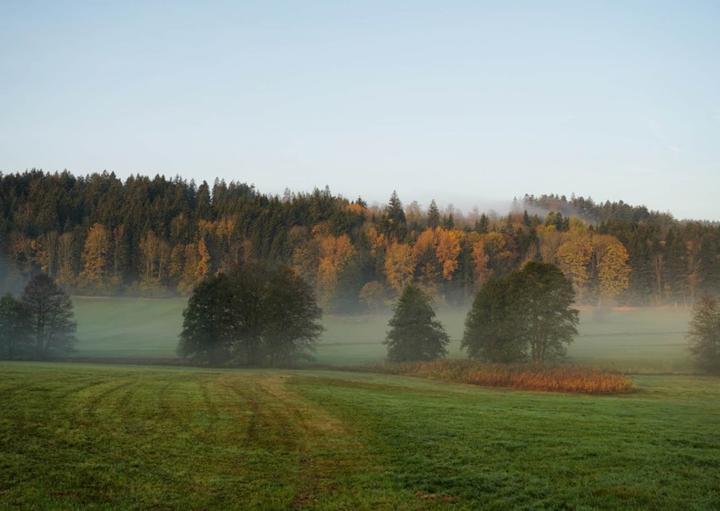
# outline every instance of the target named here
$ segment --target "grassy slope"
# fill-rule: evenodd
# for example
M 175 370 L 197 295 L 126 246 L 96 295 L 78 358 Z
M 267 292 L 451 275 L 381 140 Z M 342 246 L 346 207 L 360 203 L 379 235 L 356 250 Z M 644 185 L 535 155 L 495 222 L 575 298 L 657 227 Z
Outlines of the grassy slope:
M 58 364 L 5 363 L 0 368 L 0 507 L 88 508 L 228 508 L 427 509 L 452 504 L 456 509 L 559 508 L 659 508 L 708 509 L 720 507 L 720 436 L 720 380 L 677 376 L 636 378 L 640 391 L 630 396 L 598 397 L 504 391 L 389 376 L 318 371 L 209 371 L 192 369 Z
M 579 337 L 569 351 L 569 355 L 579 361 L 631 371 L 689 371 L 691 367 L 688 357 L 684 335 L 689 317 L 687 309 L 679 308 L 641 309 L 625 312 L 609 312 L 602 314 L 592 310 L 583 311 Z M 174 357 L 182 320 L 182 310 L 186 302 L 182 299 L 88 298 L 75 297 L 75 302 L 78 325 L 78 357 Z M 381 362 L 385 355 L 385 346 L 381 343 L 387 328 L 388 315 L 378 314 L 361 316 L 326 316 L 323 321 L 327 328 L 317 352 L 317 363 L 343 365 Z M 462 335 L 465 311 L 442 310 L 438 313 L 453 341 L 450 347 L 450 356 L 463 356 L 459 349 L 459 340 Z

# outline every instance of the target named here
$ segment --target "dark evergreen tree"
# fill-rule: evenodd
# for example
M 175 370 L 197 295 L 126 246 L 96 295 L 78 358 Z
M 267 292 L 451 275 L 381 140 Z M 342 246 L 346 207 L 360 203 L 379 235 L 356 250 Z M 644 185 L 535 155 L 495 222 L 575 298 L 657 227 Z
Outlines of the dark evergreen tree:
M 402 204 L 396 192 L 394 190 L 385 209 L 383 217 L 383 229 L 386 234 L 393 239 L 397 240 L 401 240 L 405 238 L 407 228 L 406 223 L 406 219 Z
M 449 338 L 441 324 L 436 318 L 430 299 L 421 289 L 413 285 L 407 285 L 394 308 L 394 314 L 389 323 L 390 328 L 385 341 L 388 347 L 388 360 L 392 362 L 423 361 L 431 360 L 442 357 L 446 354 L 446 347 L 449 342 Z
M 433 199 L 430 204 L 428 211 L 427 219 L 427 223 L 428 227 L 433 228 L 437 228 L 440 224 L 441 218 L 439 210 L 436 203 L 434 199 Z
M 480 217 L 476 222 L 474 227 L 475 231 L 481 234 L 486 234 L 489 230 L 489 220 L 486 214 L 482 213 Z

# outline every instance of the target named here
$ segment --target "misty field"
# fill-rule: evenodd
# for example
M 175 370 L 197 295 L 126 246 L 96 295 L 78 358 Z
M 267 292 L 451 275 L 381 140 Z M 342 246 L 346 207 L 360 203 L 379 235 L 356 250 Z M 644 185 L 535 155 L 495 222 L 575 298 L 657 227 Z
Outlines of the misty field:
M 585 309 L 581 311 L 580 334 L 567 354 L 574 361 L 630 372 L 688 372 L 692 370 L 685 338 L 690 313 L 687 308 L 664 307 L 621 310 Z M 182 321 L 182 310 L 187 302 L 183 299 L 89 298 L 74 296 L 79 340 L 75 357 L 88 357 L 142 359 L 160 359 L 174 357 Z M 316 362 L 325 365 L 349 365 L 378 363 L 384 359 L 386 350 L 383 344 L 389 314 L 352 316 L 324 315 L 323 322 L 326 328 L 316 354 Z M 466 310 L 440 309 L 437 313 L 451 337 L 450 356 L 464 356 L 459 347 Z
M 277 509 L 300 508 L 335 509 L 509 509 L 717 509 L 720 505 L 720 379 L 682 376 L 637 376 L 634 394 L 609 397 L 506 391 L 402 377 L 323 371 L 202 370 L 189 368 L 23 363 L 3 363 L 0 385 L 0 508 L 85 509 L 149 508 L 156 509 Z

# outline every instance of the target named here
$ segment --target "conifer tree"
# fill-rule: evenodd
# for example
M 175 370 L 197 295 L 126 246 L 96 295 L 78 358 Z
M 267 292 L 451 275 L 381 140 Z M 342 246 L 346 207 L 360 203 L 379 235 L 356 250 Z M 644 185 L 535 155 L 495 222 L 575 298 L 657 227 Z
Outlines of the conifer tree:
M 393 191 L 388 204 L 385 209 L 383 220 L 383 227 L 386 234 L 393 239 L 398 240 L 404 239 L 406 232 L 406 219 L 402 204 L 395 190 Z
M 449 342 L 449 338 L 441 324 L 436 318 L 428 296 L 416 286 L 407 285 L 394 308 L 394 314 L 389 322 L 390 330 L 387 334 L 385 343 L 388 347 L 388 360 L 392 362 L 423 361 L 431 360 L 442 357 L 447 353 L 446 347 Z
M 433 199 L 430 204 L 428 211 L 427 222 L 428 227 L 433 229 L 439 226 L 441 219 L 439 210 L 436 203 L 434 199 Z

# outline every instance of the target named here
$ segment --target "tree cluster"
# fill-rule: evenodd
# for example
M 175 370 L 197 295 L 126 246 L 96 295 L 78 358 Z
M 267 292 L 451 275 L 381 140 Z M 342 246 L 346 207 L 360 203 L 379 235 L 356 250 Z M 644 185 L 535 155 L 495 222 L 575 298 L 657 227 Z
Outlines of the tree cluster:
M 39 270 L 46 273 L 66 289 L 83 294 L 187 294 L 206 277 L 227 271 L 240 263 L 260 260 L 288 265 L 312 286 L 324 308 L 335 311 L 381 307 L 412 282 L 440 301 L 463 302 L 489 280 L 507 275 L 530 261 L 557 264 L 571 281 L 581 303 L 691 303 L 699 294 L 720 290 L 720 225 L 700 222 L 678 222 L 669 216 L 619 203 L 594 204 L 590 199 L 548 196 L 524 198 L 506 217 L 474 211 L 464 215 L 451 207 L 440 210 L 434 200 L 426 211 L 415 202 L 404 206 L 395 192 L 386 206 L 370 206 L 361 199 L 351 200 L 331 194 L 327 189 L 305 194 L 265 195 L 243 183 L 217 181 L 211 185 L 161 177 L 132 176 L 123 181 L 110 172 L 77 177 L 67 172 L 53 174 L 35 170 L 19 174 L 0 175 L 0 288 L 11 289 Z
M 462 345 L 470 357 L 489 362 L 518 362 L 528 360 L 537 363 L 563 356 L 566 347 L 577 334 L 579 314 L 572 306 L 575 299 L 575 293 L 570 282 L 557 267 L 544 263 L 529 262 L 522 270 L 513 272 L 505 277 L 491 280 L 478 292 L 467 318 Z
M 566 347 L 577 334 L 578 311 L 572 307 L 576 295 L 571 283 L 556 266 L 544 263 L 529 262 L 521 270 L 512 272 L 505 277 L 491 279 L 480 289 L 468 314 L 462 345 L 469 357 L 492 363 L 530 362 L 541 363 L 564 356 Z M 395 306 L 386 340 L 389 362 L 427 361 L 445 356 L 449 339 L 431 306 L 429 297 L 417 286 L 407 285 Z
M 318 320 L 322 312 L 316 303 L 312 288 L 286 266 L 252 263 L 244 263 L 228 272 L 206 277 L 193 291 L 183 315 L 184 319 L 178 352 L 182 356 L 199 364 L 217 366 L 286 366 L 309 357 L 322 330 Z

